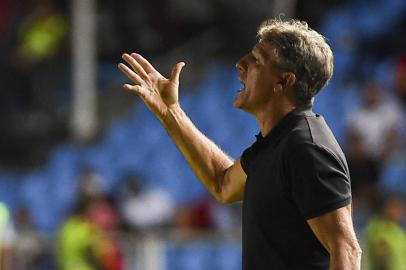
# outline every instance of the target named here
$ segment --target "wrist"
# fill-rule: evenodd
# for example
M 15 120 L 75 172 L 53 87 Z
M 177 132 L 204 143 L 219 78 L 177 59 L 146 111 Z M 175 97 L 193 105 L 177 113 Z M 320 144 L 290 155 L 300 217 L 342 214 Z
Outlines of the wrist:
M 166 111 L 165 112 L 159 119 L 161 122 L 165 127 L 170 127 L 175 121 L 176 123 L 176 118 L 178 118 L 181 114 L 185 114 L 184 113 L 179 103 L 175 103 L 173 104 L 168 106 Z

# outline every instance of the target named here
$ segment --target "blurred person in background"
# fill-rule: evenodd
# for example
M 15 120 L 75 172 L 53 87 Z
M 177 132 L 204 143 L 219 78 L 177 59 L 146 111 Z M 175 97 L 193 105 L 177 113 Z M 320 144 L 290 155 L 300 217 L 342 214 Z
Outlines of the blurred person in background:
M 102 230 L 97 226 L 89 221 L 87 214 L 89 204 L 89 200 L 82 200 L 77 202 L 72 216 L 67 219 L 63 224 L 58 234 L 57 253 L 58 269 L 63 270 L 70 270 L 74 269 L 81 270 L 99 270 L 103 269 L 100 254 L 103 238 Z
M 77 201 L 72 216 L 67 219 L 61 228 L 58 237 L 58 264 L 60 269 L 65 270 L 72 269 L 99 270 L 123 270 L 123 253 L 120 245 L 117 239 L 117 233 L 120 223 L 119 213 L 113 200 L 103 191 L 100 175 L 92 168 L 88 167 L 84 167 L 79 171 L 78 182 Z
M 405 113 L 406 113 L 406 54 L 399 58 L 396 64 L 395 71 L 394 82 L 394 86 L 395 94 L 399 100 L 403 108 Z
M 214 197 L 205 196 L 201 196 L 192 202 L 183 204 L 177 209 L 175 219 L 175 226 L 186 233 L 196 231 L 210 231 L 216 230 L 229 235 L 241 231 L 241 205 L 239 204 L 227 205 L 219 204 L 212 198 Z
M 395 99 L 390 105 L 393 106 L 392 110 L 398 114 L 398 120 L 399 122 L 397 126 L 398 130 L 395 131 L 396 136 L 391 136 L 393 137 L 387 140 L 393 140 L 388 144 L 396 149 L 391 156 L 388 156 L 388 160 L 383 165 L 381 169 L 380 182 L 380 186 L 386 190 L 393 192 L 398 192 L 406 195 L 406 131 L 406 55 L 404 53 L 394 59 L 393 73 L 390 74 L 392 80 L 391 82 L 393 87 L 391 93 Z M 394 121 L 390 119 L 382 119 L 383 122 Z
M 175 222 L 176 227 L 186 232 L 198 230 L 198 231 L 214 229 L 213 211 L 214 207 L 212 198 L 207 196 L 202 197 L 197 199 L 192 203 L 185 204 L 180 207 L 179 208 L 176 215 Z
M 33 7 L 31 12 L 21 23 L 19 31 L 19 39 L 20 43 L 17 49 L 17 58 L 25 61 L 19 64 L 25 65 L 35 65 L 50 59 L 58 54 L 59 51 L 67 34 L 67 23 L 64 17 L 58 10 L 56 6 L 56 1 L 50 0 L 35 0 L 33 3 Z
M 50 109 L 53 103 L 51 98 L 55 98 L 55 94 L 59 92 L 62 85 L 57 85 L 61 82 L 60 77 L 57 73 L 62 62 L 60 57 L 68 31 L 66 20 L 57 8 L 55 1 L 49 0 L 37 0 L 33 2 L 32 10 L 22 21 L 19 26 L 18 33 L 18 42 L 16 50 L 11 61 L 13 67 L 9 74 L 12 80 L 13 86 L 19 94 L 20 106 L 20 110 L 39 110 Z
M 15 232 L 7 205 L 0 201 L 0 269 L 5 270 L 9 270 L 13 269 L 13 264 L 12 259 L 14 251 L 15 238 L 16 236 Z
M 259 41 L 236 65 L 243 88 L 238 92 L 233 105 L 254 115 L 261 130 L 256 143 L 244 151 L 242 157 L 234 161 L 197 129 L 182 109 L 178 99 L 179 76 L 185 63 L 179 63 L 174 66 L 170 78 L 165 78 L 140 54 L 124 54 L 123 58 L 131 67 L 119 63 L 119 69 L 131 79 L 133 84 L 125 84 L 123 89 L 137 94 L 161 122 L 200 180 L 219 202 L 228 203 L 243 200 L 243 269 L 352 269 L 360 269 L 361 251 L 353 227 L 351 213 L 351 195 L 349 174 L 344 155 L 323 118 L 312 112 L 314 97 L 331 78 L 333 70 L 333 54 L 321 35 L 310 29 L 306 23 L 295 21 L 270 20 L 263 23 L 258 31 Z
M 90 202 L 89 203 L 88 209 L 86 214 L 90 223 L 98 227 L 102 232 L 103 237 L 99 251 L 100 260 L 103 270 L 123 270 L 123 252 L 118 239 L 118 231 L 120 224 L 120 220 L 118 210 L 110 199 L 106 196 L 97 198 Z
M 380 195 L 380 201 L 378 202 L 375 216 L 371 217 L 364 231 L 364 238 L 366 252 L 365 256 L 367 269 L 374 270 L 402 270 L 406 269 L 406 233 L 401 224 L 402 220 L 404 221 L 405 207 L 405 198 L 397 194 L 385 193 Z
M 347 153 L 348 159 L 348 165 L 350 170 L 351 178 L 352 193 L 362 196 L 363 193 L 369 193 L 374 192 L 379 179 L 380 169 L 380 164 L 375 158 L 371 156 L 367 150 L 362 136 L 357 133 L 353 132 L 348 135 L 348 149 Z
M 395 98 L 388 93 L 385 93 L 377 81 L 369 80 L 362 83 L 361 101 L 360 106 L 348 114 L 347 119 L 348 164 L 351 176 L 354 198 L 354 207 L 356 215 L 356 224 L 359 228 L 365 225 L 369 217 L 374 211 L 371 206 L 377 195 L 379 188 L 386 183 L 387 179 L 381 179 L 381 175 L 386 165 L 391 163 L 393 159 L 397 157 L 402 150 L 402 133 L 401 128 L 404 127 L 402 111 Z
M 33 270 L 45 269 L 46 260 L 50 261 L 52 259 L 45 254 L 49 251 L 49 247 L 36 229 L 32 222 L 30 210 L 26 206 L 22 206 L 17 209 L 15 221 L 16 233 L 14 264 L 15 270 L 24 270 L 28 269 Z
M 50 146 L 66 134 L 66 129 L 64 111 L 66 101 L 63 97 L 66 86 L 66 60 L 68 55 L 65 51 L 68 34 L 68 23 L 59 8 L 60 1 L 46 0 L 37 0 L 33 1 L 19 1 L 10 5 L 24 7 L 25 12 L 21 12 L 13 21 L 14 25 L 15 36 L 10 37 L 9 52 L 4 57 L 6 63 L 1 81 L 6 87 L 2 90 L 6 91 L 6 106 L 0 109 L 4 113 L 0 119 L 0 125 L 4 126 L 3 140 L 0 141 L 0 160 L 10 167 L 16 164 L 27 166 L 37 166 L 44 162 Z
M 93 168 L 88 166 L 84 166 L 79 170 L 78 177 L 76 196 L 78 201 L 81 200 L 90 200 L 99 198 L 104 196 L 104 191 L 102 185 L 103 180 L 100 174 Z
M 78 196 L 78 201 L 87 201 L 87 207 L 86 214 L 87 220 L 101 230 L 103 236 L 103 240 L 99 249 L 101 264 L 104 270 L 119 270 L 123 268 L 123 253 L 118 240 L 118 231 L 122 222 L 120 216 L 119 210 L 113 197 L 104 191 L 102 184 L 103 179 L 97 171 L 91 167 L 83 167 L 79 175 Z
M 400 130 L 403 124 L 402 112 L 395 102 L 384 95 L 380 85 L 374 81 L 367 81 L 362 84 L 362 98 L 360 107 L 349 113 L 347 124 L 349 131 L 349 136 L 359 136 L 360 142 L 369 159 L 374 159 L 380 165 L 392 156 L 398 150 L 401 143 L 401 137 Z
M 347 153 L 348 166 L 350 171 L 351 181 L 351 187 L 353 195 L 353 203 L 355 215 L 354 214 L 355 226 L 359 228 L 364 225 L 372 211 L 371 204 L 375 197 L 378 190 L 381 165 L 375 158 L 371 156 L 365 148 L 366 147 L 361 136 L 354 132 L 347 134 Z
M 172 224 L 175 212 L 175 204 L 168 192 L 157 187 L 147 187 L 138 173 L 132 173 L 125 176 L 119 189 L 118 202 L 126 229 L 138 231 L 162 229 Z
M 87 200 L 88 202 L 86 213 L 87 220 L 101 231 L 103 240 L 100 242 L 99 254 L 102 270 L 119 270 L 123 269 L 123 252 L 118 240 L 118 231 L 121 225 L 121 220 L 118 208 L 114 199 L 104 191 L 101 185 L 101 178 L 94 169 L 87 168 L 82 171 L 79 183 L 79 200 Z

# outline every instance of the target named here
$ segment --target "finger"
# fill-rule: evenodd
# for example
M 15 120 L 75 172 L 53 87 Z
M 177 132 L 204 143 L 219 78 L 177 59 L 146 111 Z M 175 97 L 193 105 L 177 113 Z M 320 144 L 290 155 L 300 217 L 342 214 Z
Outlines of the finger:
M 125 65 L 122 63 L 121 62 L 118 66 L 119 69 L 130 79 L 136 84 L 140 85 L 143 81 L 141 77 Z
M 182 68 L 186 65 L 185 64 L 184 62 L 179 62 L 181 63 L 177 63 L 173 68 L 171 73 L 171 77 L 170 80 L 175 83 L 179 83 L 179 79 Z
M 145 89 L 138 85 L 136 85 L 124 84 L 123 87 L 126 91 L 131 93 L 135 93 L 142 98 L 144 98 L 146 96 L 146 92 Z
M 137 60 L 147 73 L 155 72 L 159 73 L 146 59 L 139 54 L 135 53 L 132 53 L 131 56 L 135 59 Z
M 122 55 L 122 57 L 133 69 L 140 77 L 144 79 L 148 77 L 148 76 L 144 69 L 133 57 L 126 53 Z

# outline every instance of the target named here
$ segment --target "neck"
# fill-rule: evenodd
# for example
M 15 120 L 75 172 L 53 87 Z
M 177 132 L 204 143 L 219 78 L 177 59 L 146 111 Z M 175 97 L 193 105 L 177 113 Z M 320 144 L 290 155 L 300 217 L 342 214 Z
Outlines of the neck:
M 280 120 L 290 112 L 297 107 L 291 102 L 285 99 L 281 100 L 272 100 L 264 109 L 260 111 L 255 114 L 256 120 L 260 128 L 262 137 L 267 136 L 270 132 L 277 124 Z

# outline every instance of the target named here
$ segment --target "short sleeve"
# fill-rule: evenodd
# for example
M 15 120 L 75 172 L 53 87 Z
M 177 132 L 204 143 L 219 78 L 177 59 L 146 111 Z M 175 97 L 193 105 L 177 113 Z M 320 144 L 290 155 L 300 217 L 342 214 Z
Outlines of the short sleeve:
M 339 208 L 351 203 L 351 191 L 350 180 L 348 172 L 347 165 L 340 162 L 336 156 L 326 148 L 311 143 L 307 143 L 295 147 L 295 149 L 288 157 L 288 179 L 292 198 L 301 213 L 306 219 L 310 219 Z

